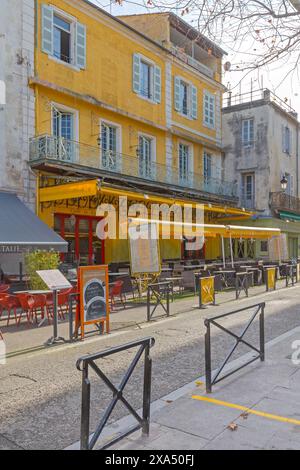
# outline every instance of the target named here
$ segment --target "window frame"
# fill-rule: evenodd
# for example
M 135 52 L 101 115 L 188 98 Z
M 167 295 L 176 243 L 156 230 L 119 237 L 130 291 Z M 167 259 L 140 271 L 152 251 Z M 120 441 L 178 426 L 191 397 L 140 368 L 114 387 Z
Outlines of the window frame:
M 213 177 L 213 154 L 208 152 L 209 151 L 204 150 L 203 155 L 203 175 L 204 183 L 207 184 L 209 183 L 210 179 L 214 178 Z M 209 156 L 210 166 L 210 174 L 209 176 L 205 174 L 205 167 L 206 169 L 205 161 L 206 161 Z
M 71 56 L 70 58 L 70 62 L 67 62 L 59 58 L 54 55 L 54 20 L 53 23 L 53 49 L 52 54 L 48 54 L 48 58 L 58 63 L 71 68 L 72 69 L 78 71 L 82 70 L 76 63 L 76 25 L 78 22 L 77 18 L 55 6 L 52 6 L 53 10 L 53 20 L 55 15 L 59 17 L 70 24 L 70 52 Z
M 122 153 L 122 129 L 121 125 L 115 122 L 104 119 L 100 119 L 100 130 L 99 135 L 101 139 L 100 154 L 100 164 L 102 164 L 102 153 L 104 149 L 102 147 L 102 126 L 105 125 L 108 127 L 117 129 L 116 130 L 116 148 L 115 152 L 116 156 L 116 168 L 118 168 L 121 170 L 122 162 L 122 160 L 118 161 L 117 156 L 117 155 Z
M 51 105 L 51 134 L 54 138 L 54 112 L 57 110 L 63 113 L 69 113 L 73 115 L 74 116 L 73 123 L 73 136 L 74 136 L 71 142 L 78 143 L 79 141 L 79 112 L 77 109 L 73 108 L 70 107 L 60 103 L 54 102 L 52 100 Z M 78 150 L 76 147 L 73 153 L 73 162 L 77 162 L 79 159 Z
M 291 130 L 289 126 L 285 124 L 283 128 L 284 134 L 283 138 L 284 144 L 283 152 L 288 155 L 290 156 L 291 154 Z
M 178 162 L 179 180 L 180 182 L 184 182 L 188 183 L 190 181 L 192 173 L 194 173 L 189 169 L 192 165 L 192 154 L 193 150 L 192 149 L 192 145 L 187 142 L 183 141 L 179 141 L 178 144 Z M 181 154 L 180 149 L 184 146 L 187 150 L 187 173 L 185 178 L 181 173 Z
M 153 170 L 151 167 L 152 164 L 156 164 L 156 137 L 152 135 L 143 132 L 139 132 L 138 135 L 138 147 L 139 151 L 138 160 L 138 171 L 139 177 L 141 177 L 147 179 L 155 179 L 156 175 L 156 167 L 155 165 Z M 141 156 L 141 151 L 140 140 L 141 138 L 145 138 L 151 142 L 150 149 L 150 160 L 151 176 L 145 176 L 145 174 L 141 175 L 140 169 L 141 161 L 140 162 Z
M 246 118 L 242 119 L 242 131 L 241 129 L 242 135 L 242 141 L 243 147 L 252 147 L 254 142 L 254 118 L 252 117 L 248 117 L 250 118 Z M 248 124 L 247 127 L 247 133 L 248 137 L 247 141 L 244 137 L 245 135 L 245 126 L 246 122 Z M 251 122 L 252 124 L 252 137 L 251 134 Z
M 212 93 L 207 90 L 204 90 L 203 95 L 203 125 L 208 128 L 211 129 L 215 130 L 216 128 L 216 95 Z M 206 107 L 207 99 L 209 100 L 208 103 L 209 109 L 208 108 L 209 115 L 208 122 L 206 119 Z M 212 98 L 213 100 L 213 119 L 211 119 L 210 109 L 211 104 L 210 101 Z M 211 120 L 213 121 L 213 124 L 211 124 Z

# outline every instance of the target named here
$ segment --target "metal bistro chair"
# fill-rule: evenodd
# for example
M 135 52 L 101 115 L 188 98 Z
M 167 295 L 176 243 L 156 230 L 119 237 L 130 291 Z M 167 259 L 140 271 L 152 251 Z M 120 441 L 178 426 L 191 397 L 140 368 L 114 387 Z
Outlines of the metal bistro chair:
M 123 305 L 124 309 L 126 308 L 126 300 L 124 295 L 122 291 L 123 285 L 123 281 L 119 280 L 112 285 L 109 292 L 111 305 L 112 311 L 114 308 L 115 302 L 115 298 L 118 297 Z

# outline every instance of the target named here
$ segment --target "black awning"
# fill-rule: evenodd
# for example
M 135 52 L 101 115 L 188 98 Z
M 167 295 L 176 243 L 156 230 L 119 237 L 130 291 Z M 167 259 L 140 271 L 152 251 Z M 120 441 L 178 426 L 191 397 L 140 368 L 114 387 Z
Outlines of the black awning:
M 15 194 L 0 192 L 0 253 L 15 253 L 35 249 L 48 250 L 52 249 L 59 252 L 68 252 L 68 245 L 66 241 L 58 235 L 36 216 L 31 210 L 27 208 Z

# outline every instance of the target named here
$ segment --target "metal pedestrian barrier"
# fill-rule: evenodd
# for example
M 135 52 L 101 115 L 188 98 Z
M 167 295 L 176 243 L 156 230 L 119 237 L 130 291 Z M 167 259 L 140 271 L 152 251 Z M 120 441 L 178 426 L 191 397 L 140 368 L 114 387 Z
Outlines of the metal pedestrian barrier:
M 205 319 L 204 323 L 206 327 L 205 340 L 205 363 L 206 385 L 206 392 L 211 394 L 212 386 L 223 380 L 243 368 L 258 360 L 264 361 L 265 357 L 265 346 L 264 323 L 264 315 L 265 303 L 260 303 L 208 319 Z M 212 375 L 211 352 L 211 326 L 215 326 L 235 339 L 236 343 L 235 344 L 213 376 Z M 221 373 L 237 348 L 240 343 L 245 345 L 257 353 L 257 355 L 239 367 L 226 373 L 220 377 Z M 243 330 L 240 335 L 236 334 L 228 328 L 226 328 L 217 321 L 239 313 L 248 311 L 248 310 L 255 309 L 255 310 L 250 319 Z M 259 317 L 259 341 L 260 345 L 259 349 L 244 339 L 244 337 L 257 316 Z
M 236 275 L 236 300 L 240 298 L 241 294 L 244 292 L 246 296 L 247 298 L 248 296 L 248 287 L 249 289 L 248 280 L 248 275 L 251 273 L 243 272 L 237 272 Z
M 160 305 L 165 313 L 166 313 L 167 317 L 170 315 L 170 296 L 173 291 L 173 287 L 171 282 L 162 282 L 153 284 L 149 284 L 147 290 L 147 321 L 150 322 L 155 312 Z M 151 302 L 152 297 L 154 300 L 154 306 Z
M 293 264 L 294 265 L 290 265 L 286 266 L 286 287 L 293 286 L 297 281 L 297 265 Z
M 142 429 L 143 434 L 149 435 L 150 419 L 151 391 L 152 361 L 150 354 L 150 349 L 155 344 L 155 340 L 152 336 L 143 339 L 119 346 L 108 349 L 102 352 L 81 357 L 76 364 L 77 369 L 82 373 L 82 395 L 81 418 L 81 431 L 80 446 L 81 450 L 92 450 L 97 442 L 112 413 L 118 402 L 123 403 L 130 413 L 138 423 L 133 426 L 123 433 L 118 435 L 98 449 L 104 450 L 136 431 Z M 96 374 L 107 386 L 114 395 L 97 426 L 95 431 L 90 439 L 90 410 L 91 384 L 89 378 L 89 368 L 91 368 Z M 136 348 L 140 347 L 122 379 L 119 385 L 114 385 L 97 364 L 96 361 L 118 353 Z M 144 352 L 143 402 L 142 417 L 138 414 L 124 396 L 124 390 L 129 380 L 141 359 Z

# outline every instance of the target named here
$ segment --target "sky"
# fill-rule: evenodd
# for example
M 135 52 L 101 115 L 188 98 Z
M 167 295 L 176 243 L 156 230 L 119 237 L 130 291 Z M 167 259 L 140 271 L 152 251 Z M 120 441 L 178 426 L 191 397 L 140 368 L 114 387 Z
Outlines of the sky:
M 252 86 L 253 91 L 263 88 L 268 88 L 276 95 L 287 103 L 300 114 L 300 70 L 295 68 L 291 57 L 287 63 L 285 60 L 280 60 L 275 63 L 247 73 L 236 71 L 234 66 L 231 71 L 223 73 L 223 84 L 232 90 L 233 94 L 245 93 L 250 92 Z M 123 0 L 120 5 L 113 0 L 89 0 L 115 16 L 131 14 L 144 13 L 148 11 L 143 0 L 131 0 L 129 1 Z M 226 44 L 218 44 L 229 54 L 223 59 L 230 62 L 231 64 L 240 63 L 242 59 L 240 55 L 226 47 Z M 193 25 L 191 18 L 187 15 L 183 19 Z M 250 41 L 249 44 L 244 44 L 244 49 L 251 48 Z M 290 73 L 291 69 L 294 72 Z

